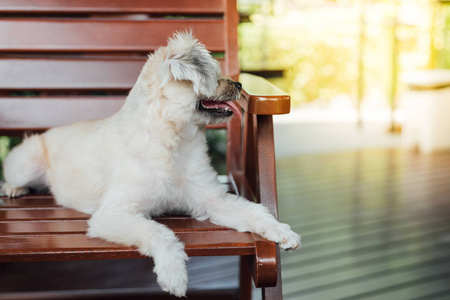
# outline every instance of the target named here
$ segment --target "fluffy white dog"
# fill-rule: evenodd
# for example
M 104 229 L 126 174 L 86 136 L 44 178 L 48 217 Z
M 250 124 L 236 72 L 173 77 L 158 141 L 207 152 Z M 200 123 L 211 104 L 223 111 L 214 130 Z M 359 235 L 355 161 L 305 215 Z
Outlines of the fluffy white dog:
M 234 115 L 240 116 L 240 111 L 233 101 L 240 97 L 241 84 L 228 79 L 221 78 L 219 65 L 205 48 L 189 33 L 176 33 L 167 46 L 159 49 L 150 56 L 122 108 L 114 115 L 106 119 L 82 122 L 63 127 L 54 128 L 41 135 L 35 135 L 25 139 L 23 143 L 12 150 L 4 162 L 4 173 L 6 181 L 1 190 L 10 197 L 17 197 L 28 193 L 29 188 L 50 187 L 58 203 L 92 215 L 89 223 L 88 236 L 101 238 L 114 242 L 137 247 L 142 254 L 153 257 L 158 281 L 162 289 L 178 296 L 185 296 L 188 278 L 185 264 L 187 257 L 183 245 L 169 228 L 151 219 L 155 216 L 172 211 L 182 211 L 198 219 L 210 219 L 213 223 L 233 228 L 237 230 L 255 232 L 278 244 L 284 249 L 297 249 L 301 238 L 286 225 L 278 222 L 265 207 L 228 193 L 217 180 L 217 175 L 210 165 L 205 138 L 205 125 L 226 121 Z

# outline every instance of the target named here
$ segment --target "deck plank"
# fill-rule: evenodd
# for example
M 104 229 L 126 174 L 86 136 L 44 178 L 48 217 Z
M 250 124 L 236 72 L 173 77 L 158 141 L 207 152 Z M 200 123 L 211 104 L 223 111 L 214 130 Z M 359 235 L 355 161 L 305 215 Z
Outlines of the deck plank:
M 450 273 L 450 191 L 450 153 L 425 155 L 398 149 L 376 149 L 335 153 L 313 154 L 277 160 L 278 187 L 280 204 L 279 211 L 281 220 L 287 222 L 302 235 L 303 248 L 298 252 L 282 253 L 282 270 L 284 299 L 391 299 L 449 299 Z

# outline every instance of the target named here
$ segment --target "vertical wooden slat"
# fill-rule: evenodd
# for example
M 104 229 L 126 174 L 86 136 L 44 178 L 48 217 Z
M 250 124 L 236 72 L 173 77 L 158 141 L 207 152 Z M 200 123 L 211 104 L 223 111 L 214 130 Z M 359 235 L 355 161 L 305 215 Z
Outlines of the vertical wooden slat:
M 227 124 L 227 170 L 230 174 L 238 171 L 242 171 L 242 135 L 241 122 L 238 118 L 234 118 L 229 122 Z
M 277 200 L 276 174 L 275 161 L 274 137 L 273 130 L 273 121 L 271 115 L 256 115 L 257 129 L 256 135 L 257 145 L 257 154 L 256 158 L 257 160 L 259 184 L 258 185 L 260 193 L 259 197 L 262 204 L 267 207 L 274 216 L 278 219 Z
M 246 121 L 244 131 L 244 172 L 247 179 L 257 198 L 262 204 L 266 206 L 275 217 L 278 218 L 277 203 L 276 173 L 275 166 L 275 151 L 274 147 L 273 122 L 271 115 L 254 115 L 246 113 Z
M 225 59 L 227 60 L 225 73 L 227 74 L 235 80 L 238 80 L 239 75 L 240 71 L 238 55 L 238 41 L 237 28 L 239 21 L 239 16 L 236 5 L 236 1 L 222 0 L 225 2 L 226 8 L 224 19 L 225 23 L 225 40 L 227 41 L 225 44 Z
M 244 133 L 243 144 L 244 144 L 243 155 L 244 174 L 258 201 L 260 200 L 259 185 L 259 178 L 257 177 L 258 171 L 258 166 L 256 165 L 257 159 L 258 154 L 255 147 L 256 147 L 257 138 L 255 133 L 257 129 L 256 124 L 256 115 L 245 113 Z
M 261 204 L 267 207 L 272 214 L 278 219 L 277 189 L 276 184 L 275 152 L 274 145 L 273 120 L 271 115 L 260 115 L 255 116 L 256 122 L 256 139 L 257 143 L 256 156 L 256 164 L 258 167 L 257 173 L 258 183 L 259 197 Z M 277 283 L 275 287 L 266 288 L 262 288 L 262 294 L 263 300 L 267 299 L 274 300 L 282 300 L 282 282 L 281 275 L 280 252 L 278 246 L 276 250 L 277 279 Z
M 239 291 L 240 299 L 246 299 L 250 300 L 252 297 L 252 275 L 250 271 L 250 262 L 251 256 L 241 256 L 240 259 L 240 266 Z

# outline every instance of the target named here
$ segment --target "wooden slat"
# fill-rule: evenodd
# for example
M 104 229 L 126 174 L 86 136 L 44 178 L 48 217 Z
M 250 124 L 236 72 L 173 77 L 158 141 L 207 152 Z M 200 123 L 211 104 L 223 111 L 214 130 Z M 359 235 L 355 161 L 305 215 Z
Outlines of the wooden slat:
M 196 37 L 211 51 L 225 51 L 224 34 L 224 20 L 192 20 L 188 19 L 176 20 L 160 20 L 140 21 L 118 20 L 77 20 L 67 19 L 63 20 L 57 19 L 52 20 L 38 19 L 1 19 L 0 24 L 0 51 L 13 52 L 61 52 L 132 51 L 147 52 L 152 51 L 166 44 L 167 39 L 176 31 L 192 30 Z
M 125 97 L 114 97 L 77 97 L 29 98 L 0 98 L 0 126 L 5 132 L 9 129 L 32 130 L 40 130 L 58 126 L 67 125 L 77 121 L 98 119 L 107 117 L 118 111 L 123 104 Z
M 0 90 L 98 90 L 127 91 L 131 89 L 136 81 L 142 68 L 145 63 L 145 58 L 139 59 L 122 59 L 66 58 L 2 58 L 0 61 Z M 226 62 L 222 59 L 217 59 L 223 69 Z
M 24 221 L 20 222 L 0 222 L 0 237 L 25 236 L 47 235 L 68 234 L 86 234 L 87 228 L 87 221 L 81 221 L 77 220 L 71 221 L 68 220 L 63 222 L 59 221 L 51 221 L 29 222 Z
M 26 131 L 36 131 L 41 132 L 53 127 L 68 125 L 79 121 L 92 120 L 105 118 L 110 116 L 119 110 L 125 101 L 125 96 L 80 96 L 76 97 L 20 97 L 0 98 L 0 134 L 13 135 L 20 135 Z M 221 123 L 207 126 L 208 129 L 222 129 L 226 128 L 226 123 Z
M 53 197 L 49 195 L 28 195 L 18 198 L 11 198 L 1 197 L 0 199 L 1 203 L 0 210 L 17 209 L 21 209 L 44 208 L 51 208 L 60 207 L 55 201 Z
M 79 1 L 67 0 L 2 0 L 0 3 L 0 13 L 94 13 L 154 13 L 177 14 L 214 14 L 223 13 L 224 9 L 224 0 L 185 0 L 181 1 L 177 0 L 153 1 L 143 0 L 83 0 Z
M 70 209 L 64 208 L 55 208 L 53 209 L 32 209 L 10 210 L 0 210 L 0 222 L 11 221 L 21 221 L 44 220 L 87 220 L 90 216 L 86 214 Z
M 25 260 L 36 261 L 50 260 L 54 261 L 58 260 L 99 259 L 126 258 L 138 258 L 143 257 L 133 248 L 119 245 L 96 238 L 89 238 L 84 235 L 74 235 L 32 236 L 26 236 L 2 237 L 2 247 L 0 250 L 0 262 L 19 261 Z M 254 242 L 251 234 L 226 231 L 217 231 L 213 232 L 201 232 L 189 233 L 181 232 L 176 234 L 185 245 L 186 252 L 191 256 L 216 255 L 251 255 L 255 253 Z
M 236 1 L 225 1 L 227 6 L 224 20 L 225 24 L 226 44 L 225 56 L 227 63 L 226 68 L 222 69 L 224 72 L 234 80 L 238 80 L 240 69 L 238 54 L 239 50 L 238 41 L 238 36 L 239 14 L 238 14 Z
M 0 236 L 35 235 L 73 234 L 86 234 L 88 226 L 86 220 L 78 220 L 52 221 L 43 220 L 34 222 L 26 221 L 17 222 L 5 221 L 0 221 Z M 230 231 L 230 229 L 222 226 L 216 225 L 208 221 L 200 221 L 186 217 L 159 217 L 154 220 L 165 225 L 177 233 L 186 232 L 226 231 Z
M 95 59 L 62 59 L 54 58 L 48 59 L 38 58 L 9 58 L 7 59 L 0 59 L 0 89 L 17 90 L 51 90 L 60 89 L 83 90 L 129 90 L 134 85 L 143 66 L 146 60 Z
M 230 229 L 225 227 L 214 224 L 207 220 L 205 221 L 201 221 L 187 217 L 186 218 L 180 217 L 159 217 L 154 220 L 165 225 L 177 233 L 186 232 L 204 232 L 208 231 L 212 232 L 219 231 L 230 231 Z

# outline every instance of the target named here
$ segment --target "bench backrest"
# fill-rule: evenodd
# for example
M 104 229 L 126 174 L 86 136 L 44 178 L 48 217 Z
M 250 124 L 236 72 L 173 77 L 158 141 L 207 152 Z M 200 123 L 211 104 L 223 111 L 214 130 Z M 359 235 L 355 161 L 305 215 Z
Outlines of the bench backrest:
M 195 35 L 219 61 L 224 75 L 235 78 L 239 75 L 237 35 L 238 15 L 235 0 L 171 0 L 157 1 L 135 0 L 2 0 L 0 4 L 0 135 L 20 135 L 26 131 L 41 131 L 50 127 L 68 124 L 79 120 L 103 118 L 118 110 L 135 81 L 149 53 L 166 43 L 168 38 L 177 30 L 192 30 Z

